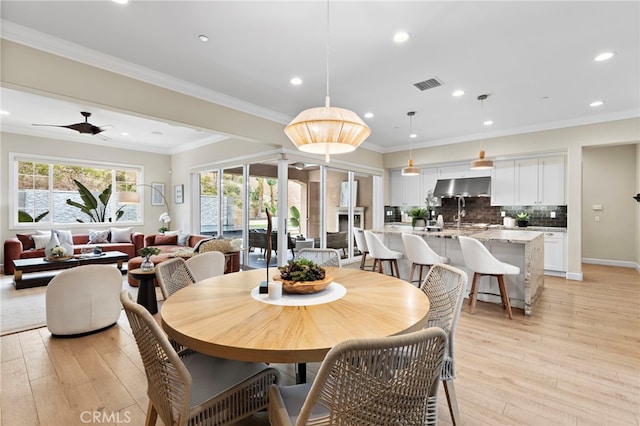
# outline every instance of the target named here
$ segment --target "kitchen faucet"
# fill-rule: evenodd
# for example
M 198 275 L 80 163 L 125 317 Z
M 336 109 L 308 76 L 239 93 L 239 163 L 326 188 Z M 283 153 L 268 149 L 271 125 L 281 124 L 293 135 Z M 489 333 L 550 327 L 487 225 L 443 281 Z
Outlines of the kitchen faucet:
M 457 223 L 457 228 L 460 229 L 461 223 L 461 218 L 465 216 L 466 216 L 466 212 L 464 209 L 465 206 L 466 208 L 466 204 L 463 196 L 459 196 L 457 205 L 458 209 L 457 215 L 454 219 Z

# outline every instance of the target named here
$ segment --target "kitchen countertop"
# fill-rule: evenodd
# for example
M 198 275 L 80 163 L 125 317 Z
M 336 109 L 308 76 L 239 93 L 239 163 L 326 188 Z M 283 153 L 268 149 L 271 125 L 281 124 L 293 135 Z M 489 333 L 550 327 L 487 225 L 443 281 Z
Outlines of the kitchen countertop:
M 466 231 L 471 230 L 475 232 L 479 230 L 487 230 L 496 229 L 503 230 L 526 231 L 551 232 L 567 232 L 567 228 L 565 227 L 530 226 L 526 227 L 516 227 L 508 228 L 498 224 L 480 224 L 466 223 L 460 226 L 460 231 Z M 411 228 L 411 224 L 407 222 L 393 222 L 389 223 L 385 223 L 385 228 L 394 227 L 403 229 L 406 233 L 406 227 Z M 458 230 L 457 226 L 445 222 L 444 230 Z M 432 233 L 435 231 L 425 231 L 425 236 Z M 459 235 L 468 235 L 463 233 L 462 233 Z M 420 230 L 415 232 L 421 232 Z
M 471 236 L 481 241 L 497 241 L 519 243 L 527 243 L 542 235 L 541 231 L 515 229 L 488 229 L 466 228 L 456 229 L 458 228 L 448 229 L 446 228 L 440 231 L 423 231 L 413 230 L 404 226 L 387 226 L 383 229 L 374 229 L 373 231 L 377 233 L 395 235 L 399 235 L 404 232 L 410 232 L 417 235 L 439 238 L 451 238 L 455 239 L 459 236 Z

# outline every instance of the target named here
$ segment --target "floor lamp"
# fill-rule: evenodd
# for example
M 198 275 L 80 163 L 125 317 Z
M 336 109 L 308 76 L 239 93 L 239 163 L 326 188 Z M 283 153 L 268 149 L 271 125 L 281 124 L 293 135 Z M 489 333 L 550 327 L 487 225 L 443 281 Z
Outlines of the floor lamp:
M 153 186 L 148 184 L 138 184 L 134 186 L 136 187 L 143 186 L 148 187 L 157 192 L 162 199 L 166 207 L 166 212 L 162 213 L 160 217 L 160 221 L 164 223 L 163 230 L 169 230 L 169 222 L 171 221 L 169 205 L 166 198 L 162 192 Z M 132 204 L 140 204 L 140 193 L 131 191 L 122 191 L 118 193 L 117 198 L 118 203 L 123 205 Z

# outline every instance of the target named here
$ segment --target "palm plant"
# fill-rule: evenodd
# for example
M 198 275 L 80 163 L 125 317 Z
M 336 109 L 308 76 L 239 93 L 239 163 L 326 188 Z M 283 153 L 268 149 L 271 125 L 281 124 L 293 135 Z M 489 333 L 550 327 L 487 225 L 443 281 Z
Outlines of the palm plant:
M 66 203 L 77 208 L 90 217 L 91 222 L 106 222 L 107 220 L 107 206 L 112 193 L 112 184 L 109 184 L 99 195 L 97 199 L 89 189 L 76 179 L 73 179 L 74 182 L 78 189 L 78 192 L 84 204 L 82 204 L 67 198 Z M 124 213 L 122 205 L 115 213 L 115 219 L 116 221 L 120 219 Z M 76 218 L 76 222 L 84 223 L 84 220 Z M 111 222 L 111 217 L 107 221 Z

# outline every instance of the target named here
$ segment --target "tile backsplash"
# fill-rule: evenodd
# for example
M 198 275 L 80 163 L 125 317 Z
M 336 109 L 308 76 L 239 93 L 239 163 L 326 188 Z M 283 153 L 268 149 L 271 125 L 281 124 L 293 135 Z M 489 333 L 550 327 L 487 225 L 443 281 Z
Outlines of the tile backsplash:
M 504 222 L 500 212 L 504 211 L 507 216 L 515 218 L 517 213 L 526 212 L 529 214 L 529 226 L 562 227 L 567 227 L 567 206 L 491 206 L 489 197 L 464 197 L 466 216 L 462 218 L 462 222 L 467 223 L 478 223 L 501 224 Z M 442 207 L 434 207 L 436 216 L 442 214 L 445 222 L 453 222 L 458 210 L 457 205 L 457 198 L 442 198 Z M 410 208 L 402 207 L 386 206 L 384 211 L 393 212 L 391 215 L 385 214 L 385 222 L 398 222 L 402 212 L 410 210 Z M 555 212 L 556 217 L 551 219 L 551 212 Z

